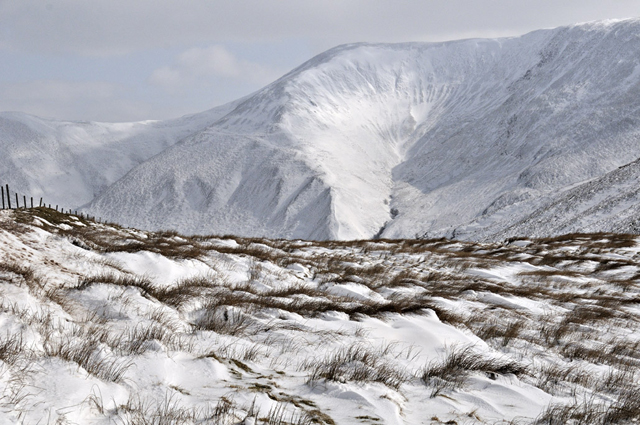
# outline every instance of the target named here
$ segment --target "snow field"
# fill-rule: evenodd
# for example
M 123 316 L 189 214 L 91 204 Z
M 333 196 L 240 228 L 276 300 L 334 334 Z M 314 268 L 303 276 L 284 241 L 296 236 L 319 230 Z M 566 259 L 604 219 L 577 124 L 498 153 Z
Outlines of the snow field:
M 635 236 L 604 234 L 580 235 L 497 244 L 478 244 L 446 240 L 321 242 L 182 235 L 175 232 L 145 232 L 63 215 L 47 209 L 0 212 L 0 420 L 4 423 L 161 424 L 312 424 L 380 423 L 399 424 L 449 423 L 625 423 L 640 418 L 640 407 L 636 399 L 640 341 L 638 329 L 638 240 Z

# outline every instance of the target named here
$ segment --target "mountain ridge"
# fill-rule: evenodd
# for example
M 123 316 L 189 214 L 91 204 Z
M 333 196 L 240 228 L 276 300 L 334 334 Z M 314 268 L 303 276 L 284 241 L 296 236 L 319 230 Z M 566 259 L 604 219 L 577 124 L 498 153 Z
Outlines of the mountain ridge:
M 599 178 L 640 157 L 640 126 L 637 121 L 640 105 L 640 69 L 637 65 L 640 19 L 603 21 L 532 32 L 521 37 L 458 40 L 449 42 L 380 44 L 358 43 L 339 46 L 313 58 L 257 92 L 228 105 L 201 121 L 201 126 L 178 125 L 163 146 L 101 187 L 84 210 L 93 215 L 145 229 L 173 228 L 186 233 L 210 233 L 312 239 L 342 239 L 428 237 L 444 236 L 483 240 L 515 236 L 519 232 L 532 232 L 531 227 L 522 225 L 530 213 L 556 201 L 571 188 Z M 535 235 L 550 235 L 558 229 L 557 223 L 541 222 Z M 590 224 L 589 231 L 613 230 L 607 218 Z M 635 196 L 629 191 L 629 208 L 634 209 Z

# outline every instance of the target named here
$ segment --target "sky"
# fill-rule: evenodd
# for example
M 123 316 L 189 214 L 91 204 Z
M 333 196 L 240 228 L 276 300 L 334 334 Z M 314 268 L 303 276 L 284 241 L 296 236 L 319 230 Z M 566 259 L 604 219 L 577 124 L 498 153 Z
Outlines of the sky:
M 538 29 L 604 19 L 621 19 L 640 16 L 640 0 L 239 0 L 0 0 L 0 111 L 19 111 L 47 118 L 117 122 L 172 118 L 209 109 L 252 93 L 319 53 L 340 44 L 358 42 L 443 41 L 463 38 L 516 36 Z

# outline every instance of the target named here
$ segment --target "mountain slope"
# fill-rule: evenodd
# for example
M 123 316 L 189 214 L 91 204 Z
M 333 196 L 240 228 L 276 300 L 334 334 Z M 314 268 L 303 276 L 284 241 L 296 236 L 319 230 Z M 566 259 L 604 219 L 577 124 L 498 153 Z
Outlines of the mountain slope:
M 38 198 L 42 196 L 48 203 L 59 204 L 67 208 L 76 208 L 90 201 L 107 187 L 127 173 L 133 167 L 145 161 L 185 137 L 201 130 L 227 112 L 233 103 L 201 113 L 167 121 L 151 121 L 127 123 L 71 122 L 51 120 L 14 112 L 0 112 L 0 183 L 10 183 L 12 190 Z
M 373 237 L 454 236 L 472 239 L 508 235 L 506 228 L 577 184 L 600 177 L 640 157 L 640 127 L 637 122 L 640 103 L 640 73 L 636 58 L 640 56 L 640 20 L 592 23 L 535 32 L 518 38 L 382 45 L 361 44 L 341 46 L 316 57 L 245 100 L 205 130 L 186 139 L 139 166 L 97 198 L 89 208 L 90 213 L 144 228 L 172 227 L 188 233 L 198 232 L 324 239 L 347 239 Z M 536 234 L 554 233 L 557 229 L 541 221 Z
M 639 157 L 640 141 L 639 113 L 640 73 L 636 60 L 639 50 L 640 27 L 637 20 L 615 23 L 598 23 L 554 30 L 553 36 L 538 53 L 539 62 L 524 73 L 517 81 L 505 84 L 509 96 L 498 108 L 481 111 L 475 117 L 455 122 L 456 131 L 428 133 L 423 143 L 416 144 L 416 153 L 395 172 L 404 190 L 399 199 L 419 202 L 418 209 L 411 205 L 404 208 L 409 213 L 405 220 L 396 222 L 398 229 L 388 235 L 407 233 L 409 228 L 434 229 L 431 234 L 452 234 L 454 228 L 458 237 L 480 238 L 490 236 L 484 227 L 493 223 L 495 228 L 505 228 L 514 215 L 521 219 L 550 200 L 558 201 L 565 196 L 564 191 L 576 184 L 597 178 Z M 545 221 L 537 223 L 536 235 L 555 234 L 560 230 Z M 420 191 L 415 197 L 406 192 Z M 595 226 L 596 231 L 609 228 Z M 443 128 L 451 119 L 440 123 Z M 401 201 L 400 210 L 406 205 Z
M 186 233 L 210 233 L 293 238 L 332 239 L 435 237 L 492 240 L 520 235 L 548 235 L 566 231 L 634 231 L 638 197 L 629 179 L 628 189 L 617 189 L 620 180 L 605 177 L 640 157 L 640 67 L 640 19 L 591 23 L 534 32 L 517 38 L 457 41 L 441 43 L 355 44 L 336 47 L 316 57 L 256 93 L 219 108 L 174 120 L 119 124 L 59 122 L 16 113 L 0 113 L 0 183 L 10 183 L 12 190 L 69 208 L 84 206 L 87 213 L 135 227 L 150 229 L 174 228 Z M 609 208 L 592 209 L 595 201 L 573 208 L 574 189 L 598 180 L 597 193 L 625 193 L 624 210 Z
M 523 218 L 512 222 L 506 221 L 502 222 L 497 233 L 489 237 L 493 239 L 498 239 L 518 234 L 528 234 L 534 236 L 550 233 L 559 234 L 595 231 L 600 231 L 623 233 L 640 233 L 640 217 L 638 213 L 638 205 L 640 198 L 640 159 L 566 191 L 559 197 L 553 198 Z

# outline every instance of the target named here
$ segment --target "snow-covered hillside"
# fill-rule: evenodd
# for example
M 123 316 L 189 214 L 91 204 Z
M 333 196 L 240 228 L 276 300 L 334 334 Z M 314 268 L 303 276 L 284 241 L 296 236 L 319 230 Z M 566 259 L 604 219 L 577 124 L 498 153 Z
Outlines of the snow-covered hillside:
M 342 46 L 322 54 L 247 99 L 212 126 L 174 146 L 136 168 L 92 203 L 90 213 L 146 228 L 175 228 L 187 232 L 337 239 L 454 235 L 469 239 L 501 237 L 525 228 L 511 226 L 545 204 L 561 200 L 572 186 L 599 177 L 640 157 L 640 67 L 640 20 L 586 24 L 536 32 L 518 38 L 384 45 L 361 44 Z M 536 234 L 555 233 L 560 226 L 553 221 L 537 221 Z M 601 216 L 591 219 L 589 230 L 609 230 L 607 217 Z
M 98 223 L 46 209 L 0 211 L 0 424 L 211 424 L 222 425 L 401 424 L 591 424 L 636 423 L 640 418 L 639 386 L 640 338 L 638 236 L 615 234 L 578 235 L 540 240 L 517 240 L 507 244 L 480 244 L 443 240 L 320 242 L 184 236 L 170 232 L 152 233 Z
M 61 205 L 66 208 L 77 208 L 87 203 L 124 175 L 135 166 L 147 160 L 183 138 L 200 131 L 228 112 L 234 103 L 208 111 L 168 121 L 151 121 L 130 123 L 66 122 L 40 118 L 16 112 L 0 112 L 0 184 L 10 184 L 12 190 L 35 198 L 44 197 L 45 202 Z
M 635 225 L 616 216 L 623 210 L 625 217 L 635 217 L 639 200 L 636 191 L 617 187 L 622 181 L 606 177 L 640 157 L 640 19 L 591 23 L 534 32 L 521 37 L 436 43 L 358 44 L 341 46 L 319 55 L 263 89 L 213 113 L 201 115 L 196 124 L 179 120 L 166 123 L 71 126 L 74 141 L 89 134 L 79 147 L 70 147 L 68 134 L 43 149 L 41 138 L 33 137 L 37 144 L 22 144 L 33 136 L 13 137 L 20 152 L 43 152 L 32 164 L 13 151 L 6 156 L 15 165 L 1 177 L 29 187 L 33 194 L 65 191 L 77 193 L 64 201 L 74 207 L 95 197 L 85 210 L 93 215 L 142 229 L 175 229 L 188 233 L 327 239 L 385 238 L 446 236 L 472 240 L 496 240 L 515 235 L 546 235 L 582 229 L 593 231 L 635 230 Z M 595 199 L 575 187 L 597 182 L 601 198 Z M 617 207 L 592 209 L 625 192 Z M 636 174 L 637 167 L 629 167 L 625 176 L 629 189 Z M 579 199 L 581 207 L 558 208 Z M 49 151 L 57 152 L 50 163 L 43 160 Z

